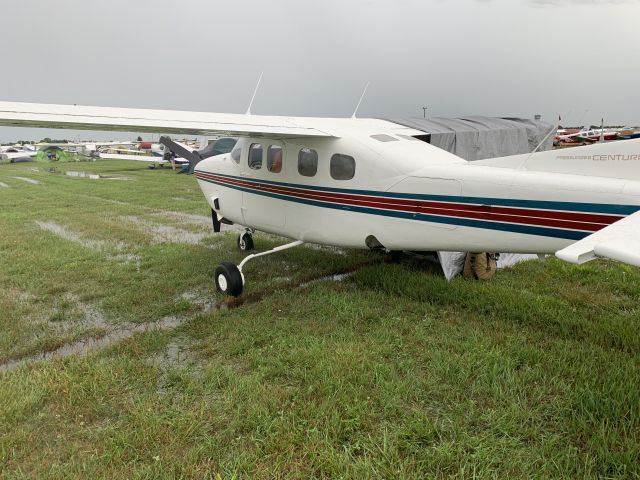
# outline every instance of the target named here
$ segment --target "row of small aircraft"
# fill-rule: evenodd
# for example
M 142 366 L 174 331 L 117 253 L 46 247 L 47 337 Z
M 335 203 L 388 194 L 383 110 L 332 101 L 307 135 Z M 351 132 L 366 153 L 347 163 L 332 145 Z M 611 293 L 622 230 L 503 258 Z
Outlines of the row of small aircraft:
M 112 159 L 142 161 L 150 164 L 150 169 L 158 165 L 162 166 L 170 163 L 175 166 L 188 167 L 186 171 L 193 174 L 193 169 L 196 163 L 211 156 L 229 152 L 237 140 L 236 138 L 205 138 L 182 141 L 174 141 L 167 137 L 161 137 L 160 143 L 143 141 L 109 142 L 46 143 L 0 146 L 0 160 L 7 160 L 11 162 L 30 160 L 40 152 L 48 153 L 52 160 L 57 160 L 56 151 L 61 150 L 74 153 L 89 159 Z
M 603 256 L 640 267 L 640 139 L 612 142 L 469 162 L 429 143 L 430 136 L 421 131 L 382 119 L 259 116 L 255 115 L 0 102 L 0 125 L 9 126 L 125 131 L 193 135 L 213 135 L 239 138 L 228 151 L 204 158 L 186 148 L 184 154 L 195 168 L 197 181 L 211 210 L 214 231 L 219 231 L 222 223 L 243 225 L 246 229 L 236 242 L 241 250 L 253 249 L 252 232 L 259 230 L 290 238 L 291 242 L 267 251 L 247 256 L 239 265 L 224 261 L 215 269 L 214 278 L 219 291 L 236 297 L 242 293 L 245 280 L 243 269 L 249 261 L 309 242 L 350 248 L 419 251 L 501 252 L 551 254 L 577 264 Z M 162 137 L 163 145 L 173 145 L 169 137 Z
M 558 129 L 555 139 L 555 144 L 562 143 L 591 143 L 601 141 L 609 141 L 635 139 L 640 138 L 640 129 L 625 127 L 627 128 L 590 128 L 584 127 L 580 129 Z
M 147 142 L 118 141 L 114 142 L 76 142 L 54 143 L 21 144 L 0 146 L 0 160 L 7 160 L 12 162 L 31 159 L 41 152 L 54 152 L 58 149 L 77 154 L 84 157 L 95 159 L 119 159 L 143 161 L 154 163 L 167 163 L 171 159 L 165 157 L 165 146 L 159 143 Z M 183 159 L 177 159 L 179 163 Z

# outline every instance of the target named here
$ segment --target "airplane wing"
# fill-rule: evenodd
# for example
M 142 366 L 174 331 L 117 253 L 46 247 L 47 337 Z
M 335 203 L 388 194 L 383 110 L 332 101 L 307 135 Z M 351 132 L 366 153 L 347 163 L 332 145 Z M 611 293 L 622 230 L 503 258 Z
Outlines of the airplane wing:
M 0 102 L 0 126 L 12 126 L 54 128 L 65 128 L 95 130 L 200 135 L 247 136 L 268 136 L 273 138 L 318 137 L 334 137 L 334 135 L 304 123 L 304 119 L 284 117 L 218 113 L 102 107 L 8 102 Z
M 148 155 L 136 155 L 132 154 L 110 153 L 98 153 L 98 158 L 103 159 L 129 160 L 141 161 L 145 162 L 154 163 L 166 163 L 168 162 L 161 157 L 159 157 Z
M 621 262 L 640 267 L 640 210 L 571 245 L 557 252 L 556 257 L 569 262 L 581 264 L 599 257 L 613 259 Z
M 136 150 L 120 148 L 109 148 L 108 150 L 112 152 L 114 152 L 118 154 L 125 154 L 140 155 L 141 151 L 140 150 Z

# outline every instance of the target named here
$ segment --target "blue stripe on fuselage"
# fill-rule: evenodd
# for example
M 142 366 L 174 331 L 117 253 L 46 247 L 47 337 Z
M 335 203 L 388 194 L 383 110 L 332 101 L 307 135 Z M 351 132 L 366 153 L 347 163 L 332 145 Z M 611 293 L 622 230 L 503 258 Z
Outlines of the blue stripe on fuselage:
M 245 182 L 252 182 L 278 186 L 347 194 L 365 195 L 395 199 L 413 199 L 472 204 L 502 206 L 539 209 L 622 215 L 629 215 L 640 210 L 640 205 L 619 205 L 537 200 L 512 199 L 477 197 L 456 196 L 387 192 L 365 190 L 345 189 L 272 181 L 247 177 L 241 177 L 201 171 L 195 171 L 198 173 L 218 176 Z
M 199 178 L 200 180 L 249 193 L 265 196 L 281 200 L 321 207 L 353 212 L 428 222 L 519 233 L 540 236 L 577 240 L 584 238 L 594 232 L 586 232 L 554 228 L 534 226 L 510 223 L 485 221 L 465 218 L 432 215 L 388 210 L 340 204 L 341 203 L 319 201 L 279 194 L 226 183 L 206 178 Z M 253 179 L 225 176 L 234 179 L 259 183 Z M 442 199 L 443 197 L 430 195 L 416 196 L 422 198 L 426 197 Z M 481 199 L 485 203 L 494 201 L 494 199 Z M 278 182 L 268 182 L 277 185 L 286 185 Z M 547 203 L 561 203 L 566 204 L 566 202 L 543 202 Z M 299 187 L 293 184 L 286 184 L 288 186 Z M 447 197 L 446 198 L 456 199 L 459 197 Z M 597 212 L 601 214 L 610 212 Z M 584 206 L 588 204 L 576 204 Z M 331 191 L 341 191 L 335 189 Z

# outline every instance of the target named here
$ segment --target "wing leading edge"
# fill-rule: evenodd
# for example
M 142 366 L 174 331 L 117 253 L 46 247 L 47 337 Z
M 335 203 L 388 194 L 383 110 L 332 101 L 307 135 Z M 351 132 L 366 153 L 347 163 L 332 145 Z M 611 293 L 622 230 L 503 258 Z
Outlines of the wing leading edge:
M 200 135 L 247 136 L 268 136 L 274 138 L 316 137 L 334 137 L 335 135 L 306 124 L 305 119 L 284 117 L 218 113 L 102 107 L 8 102 L 0 102 L 0 126 L 13 126 L 47 128 L 64 128 L 94 130 Z
M 640 210 L 571 245 L 557 252 L 556 257 L 569 262 L 581 264 L 599 257 L 608 258 L 632 265 L 640 267 Z

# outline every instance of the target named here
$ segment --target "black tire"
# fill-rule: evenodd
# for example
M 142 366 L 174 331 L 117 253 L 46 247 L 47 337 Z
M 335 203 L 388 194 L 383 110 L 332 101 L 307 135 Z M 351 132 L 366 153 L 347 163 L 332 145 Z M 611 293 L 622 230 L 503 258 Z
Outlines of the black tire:
M 219 292 L 229 296 L 237 297 L 243 292 L 243 283 L 242 276 L 237 266 L 230 262 L 223 262 L 215 268 L 214 280 L 216 287 Z
M 239 235 L 237 241 L 238 248 L 242 251 L 249 251 L 254 249 L 254 244 L 251 233 L 246 232 Z

